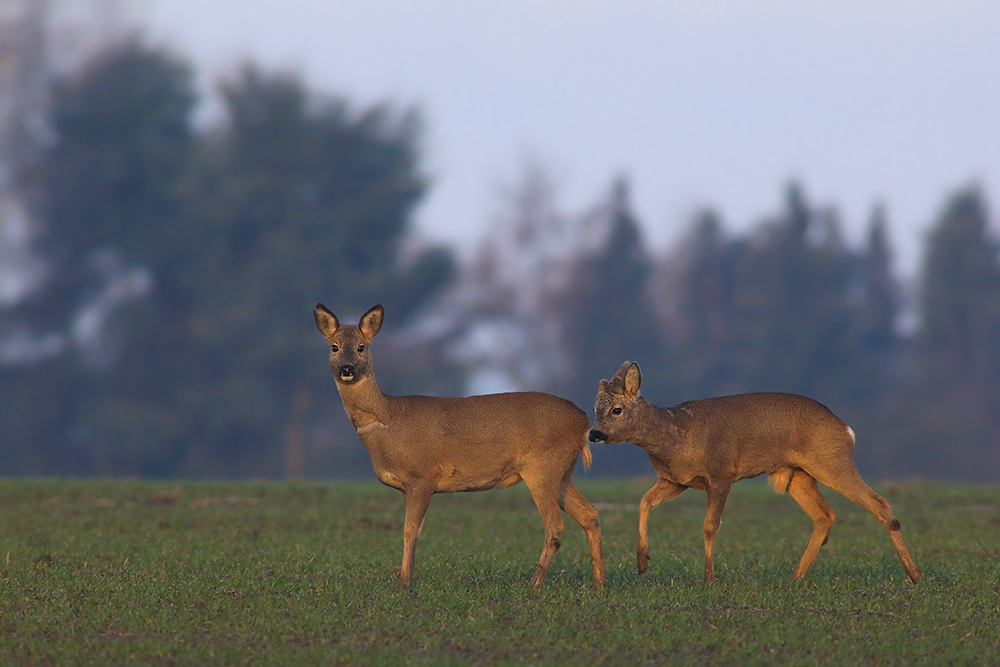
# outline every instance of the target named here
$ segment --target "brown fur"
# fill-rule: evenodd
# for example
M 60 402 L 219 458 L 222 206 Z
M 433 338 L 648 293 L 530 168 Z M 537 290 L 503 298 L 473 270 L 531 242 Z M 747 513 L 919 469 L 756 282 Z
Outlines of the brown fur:
M 541 587 L 564 530 L 561 509 L 583 527 L 590 543 L 595 585 L 601 589 L 606 581 L 598 513 L 571 484 L 573 468 L 582 451 L 585 468 L 589 467 L 591 456 L 587 437 L 589 422 L 585 413 L 570 402 L 545 393 L 524 392 L 456 398 L 384 395 L 376 384 L 369 345 L 382 326 L 383 310 L 379 304 L 363 315 L 358 325 L 342 325 L 326 307 L 319 303 L 314 311 L 317 326 L 331 347 L 330 364 L 345 410 L 372 459 L 374 472 L 380 481 L 403 492 L 405 513 L 403 560 L 398 577 L 405 585 L 413 574 L 416 540 L 433 493 L 507 488 L 523 480 L 528 487 L 545 524 L 545 546 L 532 580 L 536 588 Z
M 768 481 L 770 485 L 776 493 L 782 494 L 786 493 L 791 483 L 794 472 L 794 468 L 788 467 L 782 467 L 768 475 Z
M 637 364 L 625 362 L 610 382 L 602 380 L 595 405 L 595 422 L 590 437 L 593 442 L 630 442 L 646 450 L 659 479 L 641 501 L 637 560 L 640 574 L 648 568 L 648 518 L 652 508 L 690 488 L 705 490 L 709 498 L 704 525 L 705 549 L 705 581 L 714 581 L 713 546 L 727 496 L 734 481 L 766 474 L 774 491 L 790 494 L 814 522 L 814 533 L 792 577 L 804 577 L 828 535 L 836 516 L 818 490 L 817 481 L 837 491 L 872 513 L 888 532 L 906 572 L 915 583 L 922 577 L 899 533 L 899 522 L 893 517 L 890 505 L 863 482 L 853 462 L 854 432 L 822 404 L 803 396 L 775 393 L 746 394 L 686 402 L 672 408 L 657 408 L 638 395 L 642 376 Z

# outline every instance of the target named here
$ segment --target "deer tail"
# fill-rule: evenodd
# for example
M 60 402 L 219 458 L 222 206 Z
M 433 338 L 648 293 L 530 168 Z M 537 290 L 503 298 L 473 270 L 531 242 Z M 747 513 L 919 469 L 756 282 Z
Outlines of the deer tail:
M 588 441 L 585 438 L 582 450 L 582 458 L 584 469 L 585 471 L 589 471 L 592 463 L 592 456 Z
M 794 473 L 794 469 L 790 467 L 784 467 L 776 470 L 768 475 L 768 482 L 777 494 L 782 494 L 786 493 L 790 485 Z

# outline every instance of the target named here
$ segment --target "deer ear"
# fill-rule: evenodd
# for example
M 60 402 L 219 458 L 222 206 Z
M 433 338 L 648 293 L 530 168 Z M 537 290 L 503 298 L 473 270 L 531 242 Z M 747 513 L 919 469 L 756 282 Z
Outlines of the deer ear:
M 626 373 L 632 364 L 633 363 L 629 361 L 622 362 L 623 363 L 615 374 L 615 377 L 619 377 L 624 379 Z
M 628 368 L 624 377 L 624 386 L 626 393 L 633 396 L 638 394 L 641 383 L 641 373 L 638 364 L 632 363 Z
M 314 318 L 318 329 L 327 339 L 331 336 L 339 329 L 340 325 L 338 320 L 334 314 L 321 303 L 318 303 L 314 310 Z
M 359 324 L 359 328 L 364 336 L 370 341 L 380 330 L 382 326 L 384 315 L 384 310 L 382 305 L 378 304 L 369 309 L 361 318 Z

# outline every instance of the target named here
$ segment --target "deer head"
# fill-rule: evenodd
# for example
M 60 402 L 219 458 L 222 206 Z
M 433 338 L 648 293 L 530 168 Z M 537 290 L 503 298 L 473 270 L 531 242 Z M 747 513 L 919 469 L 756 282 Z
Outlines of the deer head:
M 372 338 L 381 330 L 384 313 L 382 305 L 377 305 L 368 310 L 361 318 L 358 325 L 341 325 L 333 313 L 320 302 L 313 311 L 317 327 L 327 340 L 330 347 L 329 361 L 332 373 L 338 384 L 349 385 L 372 373 L 372 360 L 369 348 Z
M 612 379 L 601 381 L 594 409 L 595 417 L 594 426 L 589 435 L 590 441 L 598 444 L 617 443 L 629 440 L 631 435 L 636 431 L 637 421 L 634 414 L 639 395 L 639 390 L 641 383 L 641 373 L 638 364 L 625 361 Z

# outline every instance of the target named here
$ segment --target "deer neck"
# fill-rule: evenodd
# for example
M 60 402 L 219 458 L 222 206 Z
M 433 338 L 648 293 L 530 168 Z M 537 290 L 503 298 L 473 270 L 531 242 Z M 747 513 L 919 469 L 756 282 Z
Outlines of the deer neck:
M 352 424 L 360 435 L 375 427 L 388 425 L 389 419 L 389 407 L 387 398 L 380 390 L 372 373 L 368 373 L 360 378 L 357 382 L 350 384 L 337 383 L 338 390 L 342 399 L 345 410 Z
M 677 412 L 669 408 L 658 408 L 645 399 L 640 397 L 637 402 L 636 409 L 639 424 L 636 434 L 629 442 L 639 446 L 651 453 L 673 448 L 680 437 L 682 432 L 682 426 L 679 422 Z

